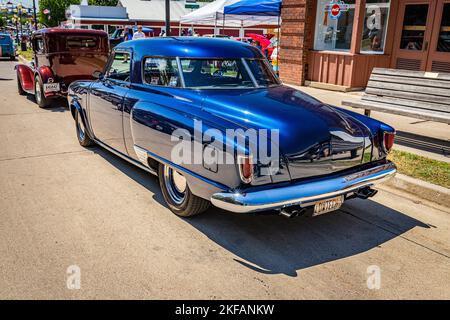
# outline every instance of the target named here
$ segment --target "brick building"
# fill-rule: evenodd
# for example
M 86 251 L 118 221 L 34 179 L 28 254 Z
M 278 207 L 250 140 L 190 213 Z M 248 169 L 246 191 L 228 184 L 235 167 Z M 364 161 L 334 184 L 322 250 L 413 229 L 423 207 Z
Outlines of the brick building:
M 365 87 L 373 67 L 384 67 L 435 72 L 450 72 L 450 0 L 283 0 L 280 60 L 280 76 L 284 82 L 302 85 L 308 82 L 312 85 L 342 90 L 346 90 Z

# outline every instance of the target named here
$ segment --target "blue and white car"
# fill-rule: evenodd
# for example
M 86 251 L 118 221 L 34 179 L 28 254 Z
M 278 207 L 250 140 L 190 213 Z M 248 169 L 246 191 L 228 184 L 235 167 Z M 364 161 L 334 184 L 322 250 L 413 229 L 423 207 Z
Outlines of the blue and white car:
M 10 58 L 13 62 L 16 58 L 16 50 L 13 39 L 12 39 L 10 35 L 5 33 L 0 33 L 0 57 L 6 57 Z

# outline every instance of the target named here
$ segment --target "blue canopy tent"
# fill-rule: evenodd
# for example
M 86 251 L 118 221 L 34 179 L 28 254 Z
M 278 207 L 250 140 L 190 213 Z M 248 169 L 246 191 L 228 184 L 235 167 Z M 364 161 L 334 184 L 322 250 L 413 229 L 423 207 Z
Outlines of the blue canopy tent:
M 280 28 L 281 12 L 282 0 L 242 0 L 237 2 L 230 5 L 224 7 L 224 13 L 223 17 L 225 22 L 226 15 L 233 16 L 246 16 L 250 17 L 254 16 L 261 17 L 277 17 L 278 19 L 277 51 L 279 52 L 280 34 Z
M 237 15 L 262 16 L 281 16 L 281 8 L 282 0 L 243 0 L 224 7 L 224 15 L 230 15 L 232 14 Z

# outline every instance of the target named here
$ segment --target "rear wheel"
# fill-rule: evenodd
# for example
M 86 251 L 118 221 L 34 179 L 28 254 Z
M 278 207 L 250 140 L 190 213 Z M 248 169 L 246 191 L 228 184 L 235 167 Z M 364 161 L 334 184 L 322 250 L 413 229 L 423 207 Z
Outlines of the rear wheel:
M 94 141 L 91 139 L 86 131 L 82 118 L 78 111 L 79 110 L 75 110 L 75 116 L 76 132 L 78 140 L 81 146 L 86 147 L 88 147 L 94 145 Z
M 15 61 L 16 59 L 16 57 L 15 56 L 11 56 L 10 59 L 11 61 Z
M 158 173 L 159 177 L 159 181 L 163 196 L 167 204 L 172 212 L 181 217 L 191 217 L 199 214 L 207 210 L 210 206 L 210 202 L 194 195 L 189 188 L 186 179 L 182 174 L 168 166 L 160 163 Z
M 49 106 L 51 102 L 50 103 L 50 99 L 47 99 L 44 94 L 43 86 L 39 76 L 38 75 L 35 79 L 35 96 L 36 102 L 39 106 L 41 108 L 45 108 Z
M 18 91 L 19 95 L 26 95 L 26 93 L 23 89 L 21 83 L 20 75 L 18 71 L 17 73 L 17 79 Z

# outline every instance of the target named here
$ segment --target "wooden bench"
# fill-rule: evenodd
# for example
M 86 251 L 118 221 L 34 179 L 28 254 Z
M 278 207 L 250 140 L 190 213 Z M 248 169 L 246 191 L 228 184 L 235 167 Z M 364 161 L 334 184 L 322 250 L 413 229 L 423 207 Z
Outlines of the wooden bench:
M 370 116 L 371 110 L 400 115 L 450 124 L 450 73 L 438 73 L 411 71 L 394 69 L 374 68 L 370 77 L 366 90 L 360 101 L 350 100 L 346 100 L 341 103 L 345 106 L 348 106 L 365 110 L 365 115 Z

